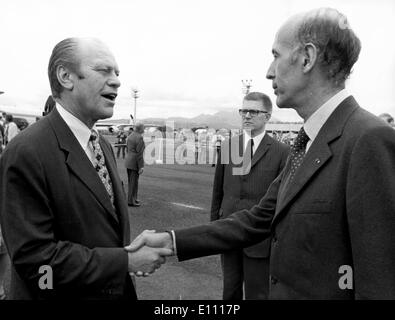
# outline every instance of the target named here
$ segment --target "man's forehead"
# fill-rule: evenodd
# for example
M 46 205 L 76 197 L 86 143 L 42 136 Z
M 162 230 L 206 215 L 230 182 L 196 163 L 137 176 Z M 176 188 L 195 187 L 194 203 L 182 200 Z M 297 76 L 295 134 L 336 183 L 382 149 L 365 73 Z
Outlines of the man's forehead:
M 277 32 L 275 38 L 273 46 L 274 51 L 280 47 L 285 47 L 292 48 L 295 46 L 296 36 L 297 30 L 300 25 L 301 21 L 302 21 L 303 15 L 299 15 L 292 17 L 283 24 Z
M 243 100 L 243 109 L 249 109 L 262 110 L 266 110 L 266 108 L 264 106 L 262 101 L 250 100 Z
M 77 51 L 81 58 L 82 59 L 88 59 L 91 61 L 96 61 L 101 60 L 106 61 L 109 63 L 115 63 L 116 65 L 115 59 L 112 53 L 109 49 L 104 43 L 99 40 L 95 39 L 81 39 L 78 43 Z

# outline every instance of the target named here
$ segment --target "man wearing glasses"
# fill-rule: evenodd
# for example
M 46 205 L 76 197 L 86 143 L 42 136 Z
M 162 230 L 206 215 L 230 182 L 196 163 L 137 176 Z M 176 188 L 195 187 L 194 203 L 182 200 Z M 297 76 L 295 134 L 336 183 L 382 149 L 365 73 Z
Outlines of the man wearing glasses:
M 268 96 L 259 92 L 251 92 L 244 97 L 242 107 L 239 111 L 243 131 L 242 135 L 233 137 L 231 141 L 227 140 L 223 145 L 221 150 L 222 156 L 218 157 L 214 181 L 211 212 L 211 221 L 225 218 L 234 212 L 244 209 L 249 209 L 259 201 L 266 192 L 271 183 L 283 169 L 289 151 L 286 145 L 270 137 L 265 131 L 265 126 L 271 116 L 272 104 Z M 269 260 L 270 238 L 250 247 L 229 252 L 221 255 L 223 274 L 223 300 L 243 300 L 243 281 L 245 299 L 267 299 L 269 287 Z M 243 157 L 238 157 L 241 152 Z

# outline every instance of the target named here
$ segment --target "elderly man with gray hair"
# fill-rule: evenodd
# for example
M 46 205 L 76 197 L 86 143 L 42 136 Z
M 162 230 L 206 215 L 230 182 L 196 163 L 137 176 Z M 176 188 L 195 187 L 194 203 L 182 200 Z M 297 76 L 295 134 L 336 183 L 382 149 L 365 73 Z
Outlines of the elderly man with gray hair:
M 303 118 L 304 124 L 297 137 L 284 169 L 271 185 L 263 198 L 252 209 L 238 211 L 227 218 L 205 225 L 163 233 L 144 232 L 128 249 L 133 250 L 143 244 L 172 249 L 180 261 L 229 251 L 249 246 L 271 236 L 269 299 L 395 299 L 395 131 L 376 116 L 361 108 L 354 98 L 345 88 L 345 82 L 358 58 L 361 47 L 360 41 L 350 26 L 345 16 L 335 9 L 321 8 L 292 17 L 278 31 L 272 48 L 273 60 L 267 72 L 267 78 L 271 81 L 279 108 L 292 108 Z

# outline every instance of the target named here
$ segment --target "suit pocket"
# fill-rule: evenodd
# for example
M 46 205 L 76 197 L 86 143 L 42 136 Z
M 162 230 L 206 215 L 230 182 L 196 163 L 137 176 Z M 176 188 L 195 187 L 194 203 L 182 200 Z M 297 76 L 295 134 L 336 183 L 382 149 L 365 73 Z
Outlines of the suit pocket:
M 327 214 L 331 213 L 332 209 L 332 202 L 330 201 L 317 199 L 315 200 L 298 204 L 295 204 L 292 210 L 295 214 Z

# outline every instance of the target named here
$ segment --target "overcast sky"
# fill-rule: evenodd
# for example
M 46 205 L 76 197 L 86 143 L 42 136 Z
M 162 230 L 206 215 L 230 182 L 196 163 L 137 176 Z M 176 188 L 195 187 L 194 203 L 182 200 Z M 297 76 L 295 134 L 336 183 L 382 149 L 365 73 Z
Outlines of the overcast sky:
M 0 33 L 2 46 L 0 52 L 0 90 L 5 92 L 0 98 L 0 108 L 41 114 L 45 101 L 50 93 L 46 67 L 54 44 L 67 37 L 74 36 L 91 36 L 99 38 L 109 45 L 119 65 L 121 85 L 113 118 L 128 117 L 134 108 L 130 89 L 135 86 L 140 90 L 140 97 L 137 101 L 137 118 L 180 116 L 192 117 L 204 113 L 213 113 L 220 110 L 238 108 L 242 100 L 241 79 L 252 79 L 253 90 L 268 93 L 275 102 L 270 81 L 265 79 L 267 69 L 272 59 L 271 48 L 276 31 L 287 17 L 297 12 L 322 6 L 334 7 L 347 15 L 351 26 L 361 39 L 362 47 L 360 58 L 348 83 L 349 90 L 363 107 L 375 114 L 387 112 L 395 115 L 395 44 L 392 40 L 395 27 L 395 0 L 350 0 L 346 1 L 300 0 L 267 1 L 259 0 L 110 0 L 61 0 L 14 0 L 10 1 L 0 0 Z M 294 111 L 274 108 L 274 116 L 282 120 L 301 120 Z

